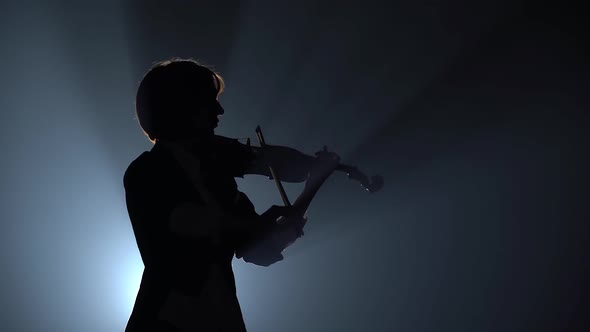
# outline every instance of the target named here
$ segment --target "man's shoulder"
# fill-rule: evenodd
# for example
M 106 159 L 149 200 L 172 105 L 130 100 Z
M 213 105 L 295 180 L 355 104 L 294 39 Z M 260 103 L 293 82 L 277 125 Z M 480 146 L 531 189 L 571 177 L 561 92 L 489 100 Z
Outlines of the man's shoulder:
M 172 155 L 164 148 L 160 144 L 156 143 L 150 151 L 145 151 L 132 161 L 127 168 L 123 177 L 125 188 L 128 188 L 128 184 L 139 183 L 145 183 L 147 182 L 160 185 L 166 182 L 175 182 L 179 175 L 179 169 L 175 164 Z
M 151 175 L 155 170 L 156 165 L 154 159 L 149 151 L 145 151 L 141 154 L 130 163 L 125 172 L 123 177 L 124 185 L 127 188 L 131 183 L 145 179 Z

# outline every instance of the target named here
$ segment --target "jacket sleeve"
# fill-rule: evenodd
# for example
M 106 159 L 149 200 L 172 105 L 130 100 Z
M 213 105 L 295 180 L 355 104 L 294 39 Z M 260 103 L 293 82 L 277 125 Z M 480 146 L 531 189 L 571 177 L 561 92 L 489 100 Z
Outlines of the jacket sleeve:
M 247 174 L 263 175 L 272 178 L 271 174 L 269 170 L 269 165 L 273 166 L 281 181 L 287 182 L 298 183 L 303 182 L 307 179 L 309 171 L 314 164 L 315 158 L 307 155 L 295 149 L 289 147 L 272 145 L 268 145 L 264 148 L 249 145 L 241 143 L 236 139 L 219 136 L 215 136 L 218 144 L 218 150 L 228 173 L 232 174 L 235 177 L 242 177 Z

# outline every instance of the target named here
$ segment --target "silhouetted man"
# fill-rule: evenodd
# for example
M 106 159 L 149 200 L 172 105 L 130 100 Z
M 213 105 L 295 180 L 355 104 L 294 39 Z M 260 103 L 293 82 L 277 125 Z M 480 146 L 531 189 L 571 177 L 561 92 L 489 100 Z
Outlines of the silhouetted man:
M 286 147 L 258 148 L 240 143 L 236 140 L 214 135 L 219 115 L 225 113 L 217 99 L 224 86 L 221 76 L 193 60 L 173 59 L 156 64 L 143 78 L 136 95 L 136 114 L 143 131 L 154 144 L 152 149 L 143 153 L 130 164 L 124 176 L 127 207 L 138 247 L 145 267 L 139 291 L 126 331 L 246 331 L 236 295 L 235 283 L 231 263 L 233 256 L 258 265 L 267 266 L 283 259 L 281 251 L 296 240 L 302 233 L 303 222 L 298 220 L 278 226 L 275 219 L 289 214 L 289 208 L 274 206 L 259 216 L 247 196 L 238 190 L 234 177 L 240 177 L 246 174 L 259 174 L 269 176 L 269 162 L 280 171 L 282 181 L 301 182 L 309 178 L 310 158 L 295 150 Z M 333 171 L 335 163 L 321 169 L 324 173 Z

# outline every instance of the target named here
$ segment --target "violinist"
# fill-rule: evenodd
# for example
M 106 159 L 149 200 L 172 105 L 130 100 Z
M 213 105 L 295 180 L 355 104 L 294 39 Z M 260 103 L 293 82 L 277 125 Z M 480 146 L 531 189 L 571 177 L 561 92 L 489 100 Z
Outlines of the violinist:
M 340 166 L 338 155 L 324 151 L 311 157 L 289 147 L 243 144 L 237 140 L 215 135 L 214 131 L 224 110 L 217 99 L 225 87 L 222 77 L 208 68 L 191 59 L 172 59 L 158 63 L 151 68 L 140 83 L 136 97 L 136 115 L 141 128 L 153 144 L 152 150 L 141 153 L 128 167 L 123 177 L 127 208 L 138 248 L 144 265 L 144 271 L 134 307 L 126 327 L 127 332 L 148 331 L 246 331 L 237 297 L 231 262 L 234 256 L 256 265 L 267 266 L 283 260 L 282 251 L 302 235 L 306 219 L 302 216 L 313 195 L 324 179 Z M 259 215 L 248 197 L 238 189 L 235 179 L 246 174 L 258 174 L 289 182 L 306 182 L 306 188 L 294 204 L 283 207 L 273 206 Z

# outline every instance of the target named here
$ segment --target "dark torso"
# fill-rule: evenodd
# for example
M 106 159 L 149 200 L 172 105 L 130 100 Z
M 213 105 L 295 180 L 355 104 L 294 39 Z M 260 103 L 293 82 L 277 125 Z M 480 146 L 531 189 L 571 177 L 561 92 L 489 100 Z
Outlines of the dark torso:
M 125 183 L 127 206 L 137 243 L 145 268 L 135 305 L 126 331 L 154 331 L 155 326 L 165 324 L 158 320 L 158 313 L 172 290 L 177 291 L 189 297 L 197 299 L 216 291 L 211 287 L 221 287 L 230 291 L 224 295 L 239 309 L 227 312 L 231 316 L 226 318 L 232 331 L 245 331 L 235 292 L 235 282 L 231 265 L 234 254 L 242 239 L 238 235 L 222 237 L 220 242 L 213 243 L 209 238 L 189 239 L 173 234 L 170 230 L 168 218 L 175 207 L 184 202 L 191 201 L 203 204 L 203 200 L 171 153 L 157 142 L 152 150 L 144 153 L 131 163 L 125 175 Z M 243 153 L 239 146 L 229 142 L 226 148 L 222 149 L 211 146 L 202 147 L 194 152 L 201 162 L 201 177 L 205 186 L 223 209 L 230 214 L 247 218 L 257 216 L 253 206 L 244 194 L 239 192 L 234 177 L 243 175 L 243 170 L 248 161 L 248 155 Z M 211 286 L 213 277 L 217 286 Z M 239 150 L 232 150 L 233 146 Z

